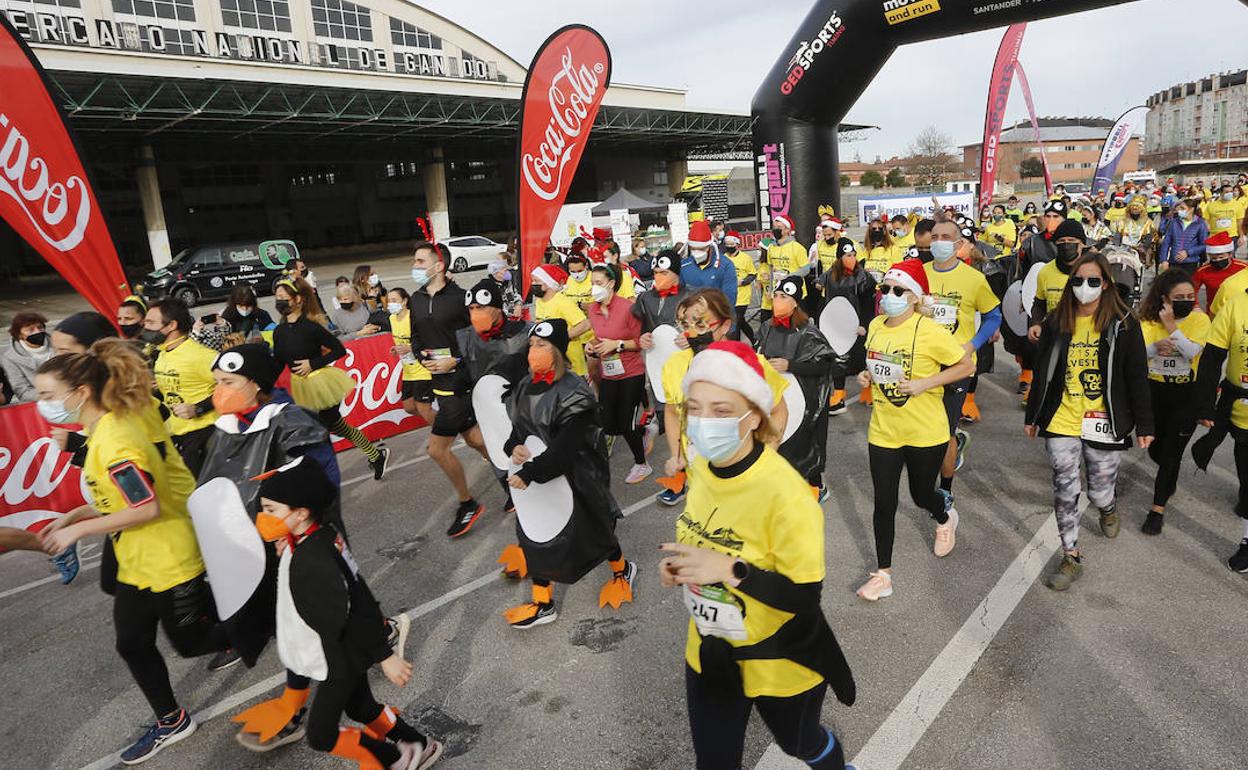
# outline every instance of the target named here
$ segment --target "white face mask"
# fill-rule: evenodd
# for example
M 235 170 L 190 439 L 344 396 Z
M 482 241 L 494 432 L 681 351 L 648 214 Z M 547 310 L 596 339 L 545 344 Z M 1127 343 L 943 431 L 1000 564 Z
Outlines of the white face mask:
M 387 308 L 388 312 L 392 315 L 397 315 L 402 311 L 404 307 L 402 303 L 392 302 L 387 304 Z
M 571 279 L 579 282 L 580 281 L 584 280 L 587 274 L 587 271 L 578 271 L 576 272 L 571 272 L 569 275 Z
M 1080 304 L 1088 304 L 1095 301 L 1101 295 L 1103 287 L 1091 287 L 1086 284 L 1072 287 L 1073 293 Z
M 698 264 L 702 264 L 706 262 L 709 256 L 709 250 L 700 250 L 694 249 L 689 251 L 693 258 Z
M 370 286 L 378 286 L 380 283 L 380 277 L 374 273 L 369 276 L 368 282 Z
M 597 285 L 593 285 L 591 288 L 591 296 L 594 302 L 601 303 L 607 299 L 609 295 L 609 290 L 605 287 Z
M 240 316 L 245 317 L 250 316 L 254 309 L 251 307 L 235 307 Z

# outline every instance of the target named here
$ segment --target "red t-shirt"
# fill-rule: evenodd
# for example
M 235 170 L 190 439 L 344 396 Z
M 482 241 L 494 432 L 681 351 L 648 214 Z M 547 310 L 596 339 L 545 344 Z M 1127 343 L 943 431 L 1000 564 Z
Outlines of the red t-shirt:
M 601 304 L 592 302 L 586 309 L 590 324 L 596 338 L 630 341 L 635 343 L 641 335 L 641 321 L 631 313 L 632 301 L 615 295 L 608 305 L 608 313 L 604 315 Z M 607 371 L 615 368 L 611 362 L 616 358 L 615 354 L 603 357 L 601 370 L 605 379 L 620 379 L 644 375 L 645 371 L 644 361 L 639 350 L 627 350 L 617 356 L 624 368 L 622 373 L 612 374 Z
M 1206 264 L 1195 271 L 1193 278 L 1193 284 L 1198 296 L 1202 286 L 1206 288 L 1204 309 L 1208 310 L 1209 306 L 1223 282 L 1233 275 L 1247 267 L 1248 263 L 1243 262 L 1232 258 L 1227 267 L 1221 270 L 1217 270 L 1210 264 Z

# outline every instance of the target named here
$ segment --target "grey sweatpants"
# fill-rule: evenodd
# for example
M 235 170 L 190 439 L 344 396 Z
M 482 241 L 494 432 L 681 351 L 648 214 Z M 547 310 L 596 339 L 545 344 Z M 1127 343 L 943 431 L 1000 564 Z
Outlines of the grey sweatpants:
M 1114 506 L 1117 478 L 1123 452 L 1097 449 L 1086 445 L 1079 437 L 1046 437 L 1045 444 L 1053 474 L 1054 508 L 1057 523 L 1064 549 L 1070 551 L 1077 549 L 1079 521 L 1080 468 L 1079 463 L 1081 455 L 1086 467 L 1088 497 L 1098 509 L 1107 510 Z

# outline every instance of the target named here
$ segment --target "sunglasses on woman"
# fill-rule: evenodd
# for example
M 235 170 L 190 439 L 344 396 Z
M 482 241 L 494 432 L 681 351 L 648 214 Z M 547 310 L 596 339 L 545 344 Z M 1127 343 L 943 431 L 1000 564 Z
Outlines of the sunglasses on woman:
M 894 295 L 899 297 L 904 296 L 908 289 L 899 285 L 888 286 L 881 286 L 881 292 L 883 296 L 891 292 Z
M 1078 287 L 1082 286 L 1086 283 L 1090 288 L 1098 288 L 1102 286 L 1102 277 L 1088 277 L 1072 276 L 1069 281 L 1073 287 Z

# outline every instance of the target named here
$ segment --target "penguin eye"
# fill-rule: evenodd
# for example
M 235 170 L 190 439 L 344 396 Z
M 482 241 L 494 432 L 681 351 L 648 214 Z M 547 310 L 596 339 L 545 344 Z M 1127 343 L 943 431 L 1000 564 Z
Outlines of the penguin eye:
M 534 328 L 534 332 L 537 336 L 545 338 L 550 336 L 553 332 L 553 327 L 548 323 L 544 322 L 539 324 Z
M 489 304 L 491 298 L 490 293 L 486 290 L 481 290 L 477 292 L 477 298 L 478 304 L 486 305 Z
M 238 371 L 243 366 L 243 357 L 239 354 L 235 352 L 230 352 L 223 355 L 218 363 L 218 367 L 226 372 L 231 373 Z

